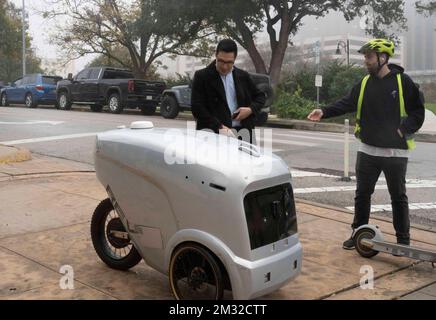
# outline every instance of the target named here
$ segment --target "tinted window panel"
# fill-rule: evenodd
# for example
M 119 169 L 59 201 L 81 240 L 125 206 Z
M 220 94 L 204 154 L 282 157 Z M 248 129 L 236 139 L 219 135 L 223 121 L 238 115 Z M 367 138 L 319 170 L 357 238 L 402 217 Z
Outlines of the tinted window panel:
M 252 250 L 278 241 L 289 237 L 297 233 L 297 221 L 295 205 L 292 187 L 290 184 L 285 184 L 254 192 L 247 195 L 244 200 L 244 205 Z
M 92 69 L 89 76 L 89 79 L 93 79 L 94 80 L 99 78 L 100 70 L 102 69 Z
M 89 73 L 90 73 L 90 69 L 86 69 L 84 70 L 77 75 L 77 80 L 83 80 L 88 79 Z
M 127 71 L 113 70 L 105 70 L 103 78 L 106 79 L 134 79 L 134 77 L 133 73 Z
M 25 76 L 22 81 L 22 83 L 21 81 L 22 85 L 26 85 L 31 83 L 31 76 Z
M 54 85 L 56 85 L 59 80 L 60 82 L 61 78 L 59 77 L 49 77 L 45 76 L 41 79 L 43 79 L 43 84 Z

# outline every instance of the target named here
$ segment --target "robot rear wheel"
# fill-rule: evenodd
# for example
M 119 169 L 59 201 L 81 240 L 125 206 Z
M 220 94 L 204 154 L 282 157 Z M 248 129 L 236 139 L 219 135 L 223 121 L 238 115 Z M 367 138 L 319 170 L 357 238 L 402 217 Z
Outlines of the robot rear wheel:
M 131 241 L 117 213 L 114 209 L 110 199 L 105 199 L 96 208 L 92 217 L 91 224 L 91 234 L 92 242 L 96 252 L 102 261 L 106 263 L 111 268 L 119 270 L 127 270 L 137 265 L 142 259 L 141 255 L 138 252 Z

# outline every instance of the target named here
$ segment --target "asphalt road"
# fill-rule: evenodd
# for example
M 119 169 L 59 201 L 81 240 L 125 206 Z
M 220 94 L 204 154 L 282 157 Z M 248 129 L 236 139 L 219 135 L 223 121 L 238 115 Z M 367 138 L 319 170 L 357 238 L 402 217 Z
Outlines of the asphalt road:
M 36 109 L 27 109 L 23 107 L 0 107 L 0 143 L 22 146 L 30 150 L 34 153 L 92 164 L 94 143 L 96 133 L 114 129 L 121 125 L 128 125 L 134 121 L 153 121 L 155 127 L 186 128 L 186 120 L 166 120 L 157 115 L 148 118 L 135 111 L 130 111 L 126 114 L 114 115 L 107 113 L 93 113 L 84 108 L 76 108 L 72 111 L 60 111 L 50 107 L 43 107 Z M 344 139 L 343 134 L 300 131 L 285 129 L 272 129 L 273 151 L 285 160 L 292 169 L 294 178 L 294 186 L 296 197 L 338 207 L 352 209 L 354 201 L 354 191 L 355 181 L 348 182 L 338 181 L 343 174 L 343 159 Z M 436 225 L 436 144 L 426 143 L 417 143 L 417 148 L 412 154 L 409 164 L 407 179 L 412 222 L 427 225 Z M 373 197 L 373 211 L 379 215 L 391 216 L 390 199 L 385 182 L 382 178 Z M 358 142 L 351 136 L 350 153 L 350 175 L 354 175 L 354 167 Z M 269 131 L 262 131 L 260 136 L 262 140 Z

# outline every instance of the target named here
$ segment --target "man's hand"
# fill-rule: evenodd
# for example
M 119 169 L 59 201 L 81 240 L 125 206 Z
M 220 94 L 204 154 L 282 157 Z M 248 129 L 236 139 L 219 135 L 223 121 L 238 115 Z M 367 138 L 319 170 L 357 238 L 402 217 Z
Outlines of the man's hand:
M 242 121 L 248 118 L 253 112 L 251 108 L 247 107 L 241 107 L 234 112 L 239 114 L 238 115 L 234 120 L 237 121 Z
M 222 135 L 224 135 L 230 137 L 236 138 L 236 137 L 230 128 L 227 127 L 223 125 L 221 129 L 219 130 L 219 134 Z
M 309 114 L 307 118 L 311 121 L 318 122 L 322 119 L 323 115 L 323 111 L 320 109 L 315 109 Z

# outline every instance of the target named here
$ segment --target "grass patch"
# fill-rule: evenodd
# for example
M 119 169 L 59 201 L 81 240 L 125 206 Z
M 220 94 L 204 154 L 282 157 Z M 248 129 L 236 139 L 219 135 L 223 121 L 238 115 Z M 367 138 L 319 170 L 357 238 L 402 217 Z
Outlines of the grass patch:
M 431 111 L 436 115 L 436 103 L 428 103 L 425 105 L 426 109 L 427 109 Z

